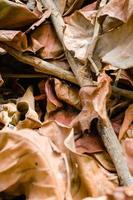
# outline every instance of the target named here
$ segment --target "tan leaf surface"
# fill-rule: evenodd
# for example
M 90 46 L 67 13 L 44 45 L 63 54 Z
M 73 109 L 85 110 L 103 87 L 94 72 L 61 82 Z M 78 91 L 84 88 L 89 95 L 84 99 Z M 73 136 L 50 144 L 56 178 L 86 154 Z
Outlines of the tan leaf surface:
M 29 129 L 25 129 L 18 131 L 12 131 L 8 129 L 1 131 L 0 142 L 0 159 L 1 165 L 0 169 L 1 179 L 1 186 L 0 191 L 5 191 L 10 194 L 22 194 L 22 193 L 26 195 L 27 199 L 53 199 L 57 200 L 68 199 L 68 200 L 72 199 L 70 193 L 68 189 L 69 186 L 68 181 L 68 171 L 67 162 L 64 155 L 59 151 L 57 146 L 51 140 L 49 135 L 54 133 L 50 131 L 54 131 L 55 135 L 55 141 L 59 131 L 57 125 L 55 125 L 56 129 L 52 128 L 53 124 L 50 123 L 46 125 L 46 130 L 43 131 L 43 135 Z M 67 128 L 67 134 L 69 131 Z
M 127 160 L 128 166 L 132 175 L 133 175 L 133 138 L 127 138 L 123 141 L 123 145 L 125 154 Z
M 61 110 L 57 110 L 48 114 L 49 115 L 45 115 L 45 120 L 53 120 L 60 123 L 61 124 L 68 126 L 70 126 L 71 123 L 77 115 L 79 113 L 77 112 L 71 108 L 62 108 Z
M 0 30 L 0 41 L 5 43 L 10 46 L 22 52 L 29 51 L 33 52 L 35 53 L 42 58 L 49 59 L 56 59 L 62 56 L 63 54 L 63 49 L 58 39 L 55 31 L 51 23 L 42 23 L 41 19 L 35 23 L 25 32 L 14 30 Z M 50 15 L 50 11 L 48 9 L 44 15 L 42 19 L 45 21 L 47 17 L 51 16 Z
M 73 170 L 72 173 L 74 173 L 76 175 L 71 178 L 73 178 L 72 183 L 72 187 L 73 199 L 79 200 L 89 196 L 93 197 L 98 196 L 104 195 L 106 193 L 111 190 L 115 187 L 115 184 L 112 182 L 108 180 L 109 176 L 113 176 L 113 174 L 111 174 L 99 166 L 97 162 L 93 157 L 80 154 L 76 151 L 74 142 L 73 133 L 71 133 L 67 138 L 65 141 L 65 145 L 69 150 L 71 153 L 71 157 L 72 163 L 76 163 L 71 165 Z M 101 181 L 102 179 L 102 183 Z M 96 186 L 97 184 L 97 188 Z
M 30 128 L 34 129 L 35 128 L 39 128 L 41 125 L 41 121 L 40 123 L 39 117 L 36 111 L 35 110 L 35 100 L 33 94 L 33 88 L 30 86 L 29 86 L 26 91 L 22 98 L 19 99 L 17 103 L 17 109 L 20 113 L 21 114 L 20 120 L 17 125 L 18 130 L 19 129 L 26 128 Z M 22 118 L 24 119 L 21 120 L 21 118 Z
M 124 187 L 120 187 L 116 188 L 113 192 L 107 195 L 107 200 L 113 200 L 111 199 L 116 200 L 129 200 L 133 199 L 133 186 L 131 185 L 132 186 Z
M 58 39 L 55 31 L 53 27 L 50 23 L 43 23 L 43 24 L 36 28 L 30 36 L 31 38 L 31 47 L 33 51 L 34 52 L 38 51 L 38 55 L 42 57 L 43 58 L 48 59 L 60 57 L 63 52 L 63 49 Z
M 113 65 L 115 67 L 123 69 L 131 68 L 133 66 L 133 62 L 132 55 L 133 51 L 132 47 L 133 42 L 132 37 L 133 39 L 133 22 L 132 24 L 133 17 L 131 17 L 127 23 L 120 26 L 120 27 L 113 30 L 109 32 L 102 35 L 101 36 L 97 44 L 95 52 L 95 55 L 98 55 L 100 59 L 102 59 L 103 62 L 106 63 Z
M 107 170 L 111 172 L 116 172 L 116 170 L 111 158 L 108 153 L 104 150 L 103 152 L 99 153 L 94 153 L 93 155 L 95 158 L 101 165 L 103 167 Z
M 96 197 L 92 198 L 94 197 L 89 197 L 82 200 L 107 200 L 107 197 L 106 196 L 102 196 L 100 197 Z
M 47 98 L 47 108 L 46 108 L 48 113 L 49 113 L 56 110 L 58 108 L 62 107 L 63 105 L 58 99 L 55 93 L 54 88 L 54 84 L 53 79 L 49 79 L 49 81 L 48 79 L 45 85 L 45 90 Z
M 106 107 L 106 103 L 110 94 L 110 83 L 111 79 L 104 73 L 99 77 L 98 83 L 99 82 L 98 86 L 97 87 L 93 86 L 88 86 L 81 88 L 80 93 L 81 102 L 82 106 L 82 109 L 78 116 L 76 117 L 72 123 L 72 126 L 76 128 L 75 129 L 78 133 L 81 129 L 83 131 L 91 129 L 90 128 L 91 123 L 94 119 L 98 119 L 99 116 L 103 121 L 105 123 L 106 123 L 107 115 Z
M 130 126 L 133 121 L 133 104 L 131 104 L 128 108 L 125 113 L 125 116 L 122 124 L 120 129 L 119 136 L 120 141 L 121 140 L 128 130 Z
M 67 49 L 73 52 L 75 57 L 84 62 L 86 60 L 88 55 L 87 54 L 88 45 L 90 45 L 92 41 L 92 39 L 94 28 L 94 22 L 96 15 L 96 11 L 92 10 L 90 12 L 89 5 L 88 8 L 88 13 L 86 8 L 74 12 L 71 16 L 66 19 L 67 24 L 64 33 L 64 42 Z
M 133 1 L 131 0 L 110 0 L 102 9 L 100 13 L 100 17 L 104 17 L 108 16 L 112 18 L 115 18 L 125 23 L 127 22 L 133 13 Z
M 28 9 L 23 3 L 16 3 L 12 1 L 5 0 L 1 0 L 0 3 L 0 28 L 3 29 L 7 29 L 8 26 L 8 29 L 11 29 L 23 27 L 26 25 L 29 25 L 38 20 L 40 16 L 36 16 L 38 15 Z
M 90 154 L 102 152 L 104 151 L 104 146 L 100 138 L 97 134 L 92 133 L 91 135 L 91 133 L 87 135 L 84 135 L 75 141 L 75 144 L 77 152 L 82 153 L 80 154 L 86 153 Z
M 72 106 L 73 106 L 78 109 L 81 109 L 81 105 L 79 96 L 79 92 L 78 89 L 68 85 L 69 84 L 64 83 L 57 79 L 54 79 L 55 85 L 55 91 L 58 98 L 63 101 Z
M 110 192 L 107 196 L 103 196 L 95 198 L 90 197 L 88 198 L 82 199 L 85 200 L 132 200 L 133 196 L 133 186 L 129 186 L 127 187 L 119 187 L 114 190 L 115 191 Z
M 20 51 L 23 51 L 30 50 L 29 46 L 28 48 L 28 43 L 26 35 L 20 31 L 10 30 L 0 30 L 0 41 L 5 43 L 10 46 Z
M 84 0 L 57 0 L 57 2 L 56 3 L 62 15 L 64 12 L 64 15 L 67 15 L 73 12 L 81 7 L 84 2 Z

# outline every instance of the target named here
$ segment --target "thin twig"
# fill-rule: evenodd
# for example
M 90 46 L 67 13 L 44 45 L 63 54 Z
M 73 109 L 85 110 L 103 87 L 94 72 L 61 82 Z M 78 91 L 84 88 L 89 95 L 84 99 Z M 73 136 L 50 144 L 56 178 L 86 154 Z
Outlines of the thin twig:
M 21 62 L 28 64 L 32 66 L 33 66 L 36 71 L 51 75 L 55 76 L 61 79 L 63 79 L 69 81 L 73 83 L 77 83 L 76 79 L 75 78 L 71 72 L 63 69 L 63 68 L 56 66 L 55 65 L 45 61 L 37 57 L 26 55 L 24 55 L 16 50 L 2 43 L 0 43 L 0 46 L 4 49 L 11 55 Z

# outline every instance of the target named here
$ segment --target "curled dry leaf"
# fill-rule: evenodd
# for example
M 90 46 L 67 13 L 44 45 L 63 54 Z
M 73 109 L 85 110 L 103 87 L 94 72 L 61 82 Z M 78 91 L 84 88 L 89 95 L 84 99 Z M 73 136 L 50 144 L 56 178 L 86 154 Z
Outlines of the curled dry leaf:
M 120 0 L 122 1 L 116 0 L 111 0 L 101 9 L 99 17 L 102 18 L 108 16 L 111 18 L 114 18 L 123 22 L 126 23 L 129 19 L 133 13 L 133 1 L 131 0 Z
M 100 196 L 105 194 L 109 191 L 115 188 L 115 184 L 107 179 L 112 175 L 105 170 L 100 167 L 97 162 L 93 157 L 77 153 L 74 142 L 74 138 L 73 133 L 70 133 L 70 134 L 65 141 L 65 146 L 69 149 L 71 157 L 72 163 L 72 171 L 73 175 L 72 186 L 73 199 L 77 200 L 78 199 L 79 200 L 89 196 L 95 197 L 96 196 Z M 102 179 L 102 183 L 101 181 Z M 96 186 L 97 184 L 97 188 Z
M 62 108 L 61 110 L 57 110 L 48 114 L 49 115 L 45 115 L 45 120 L 49 120 L 47 121 L 51 120 L 49 121 L 53 120 L 60 123 L 61 124 L 68 126 L 70 126 L 71 123 L 77 115 L 79 113 L 72 108 L 66 107 L 68 108 Z
M 5 43 L 10 46 L 20 51 L 23 51 L 30 50 L 29 46 L 28 48 L 28 43 L 26 35 L 20 31 L 10 30 L 0 30 L 0 41 Z
M 98 115 L 94 109 L 94 107 L 92 101 L 93 95 L 96 88 L 96 87 L 91 86 L 91 88 L 89 85 L 88 87 L 84 87 L 80 89 L 80 95 L 79 93 L 81 101 L 82 109 L 78 116 L 73 120 L 71 125 L 75 128 L 75 132 L 78 133 L 82 130 L 84 132 L 85 130 L 89 130 L 90 128 L 91 123 L 93 120 L 98 118 Z
M 55 93 L 54 87 L 54 83 L 53 79 L 49 79 L 45 84 L 45 90 L 47 98 L 47 106 L 46 110 L 47 108 L 47 113 L 49 113 L 56 110 L 57 108 L 61 108 L 63 105 L 58 99 Z
M 99 82 L 97 87 L 93 86 L 88 86 L 81 88 L 80 93 L 81 102 L 82 106 L 82 109 L 78 116 L 76 117 L 72 123 L 72 126 L 75 127 L 75 128 L 78 133 L 81 129 L 84 133 L 85 130 L 89 130 L 90 128 L 91 123 L 94 119 L 98 119 L 99 116 L 102 120 L 104 124 L 106 124 L 107 114 L 106 107 L 106 103 L 110 94 L 110 83 L 111 79 L 104 73 L 99 77 L 98 83 Z
M 22 52 L 29 51 L 36 53 L 41 57 L 47 59 L 55 59 L 61 56 L 62 56 L 63 52 L 62 46 L 61 45 L 51 24 L 47 23 L 43 24 L 38 27 L 33 31 L 27 35 L 24 33 L 20 31 L 0 30 L 0 41 L 5 43 L 10 46 Z M 29 41 L 30 39 L 30 43 Z
M 62 15 L 64 12 L 64 15 L 67 15 L 73 12 L 78 9 L 80 9 L 82 5 L 84 2 L 84 0 L 57 0 L 56 3 Z
M 120 0 L 122 1 L 116 0 L 110 0 L 101 10 L 99 14 L 99 22 L 100 22 L 102 26 L 103 32 L 106 32 L 116 28 L 117 27 L 118 27 L 123 23 L 127 23 L 127 22 L 132 15 L 133 13 L 133 4 L 132 0 Z
M 35 13 L 31 11 L 22 3 L 16 3 L 12 1 L 5 0 L 1 0 L 0 3 L 0 29 L 13 29 L 23 27 L 26 25 L 29 25 L 33 23 L 38 20 L 40 16 L 39 16 Z
M 91 43 L 94 29 L 94 23 L 96 15 L 96 11 L 90 11 L 89 6 L 88 7 L 88 13 L 87 10 L 85 8 L 78 11 L 75 11 L 71 16 L 66 19 L 67 24 L 64 33 L 64 41 L 65 45 L 68 50 L 73 52 L 75 57 L 84 62 L 86 61 L 88 54 L 87 56 L 87 51 L 88 47 Z
M 119 139 L 121 140 L 128 130 L 130 126 L 133 121 L 133 104 L 131 104 L 126 111 L 125 114 L 124 120 L 121 126 L 119 134 Z
M 21 118 L 23 119 L 19 121 L 17 125 L 18 130 L 19 129 L 26 128 L 30 128 L 34 129 L 35 128 L 39 128 L 41 125 L 41 123 L 39 119 L 38 115 L 35 110 L 35 100 L 33 94 L 33 90 L 31 86 L 29 86 L 22 98 L 19 99 L 17 103 L 17 109 L 20 113 L 21 115 L 20 120 Z
M 95 49 L 95 56 L 98 55 L 101 60 L 102 58 L 102 62 L 110 64 L 115 67 L 122 69 L 132 68 L 133 64 L 133 58 L 132 54 L 133 50 L 132 47 L 133 39 L 132 41 L 133 33 L 133 22 L 132 24 L 133 17 L 131 17 L 126 24 L 121 25 L 120 27 L 113 30 L 100 36 L 99 40 Z M 119 37 L 119 41 L 118 39 Z
M 99 162 L 102 167 L 111 172 L 114 172 L 115 174 L 116 170 L 111 158 L 108 153 L 104 150 L 104 151 L 98 153 L 94 153 L 93 155 L 95 159 Z M 118 179 L 117 181 L 115 175 L 113 180 L 112 178 L 112 182 L 114 179 L 114 183 L 115 181 L 118 185 Z
M 132 175 L 133 175 L 133 138 L 126 138 L 123 142 L 123 146 L 125 154 L 127 160 L 128 166 Z M 133 132 L 133 129 L 132 130 Z
M 49 59 L 55 59 L 61 57 L 64 53 L 63 54 L 63 49 L 61 44 L 51 23 L 44 23 L 43 24 L 41 20 L 43 19 L 43 22 L 50 16 L 50 11 L 48 10 L 46 10 L 42 18 L 31 26 L 26 32 L 24 32 L 16 30 L 0 30 L 0 41 L 22 52 L 28 51 L 36 53 L 42 58 Z
M 76 108 L 80 110 L 81 109 L 81 105 L 79 96 L 79 92 L 78 88 L 75 87 L 75 88 L 71 86 L 66 83 L 64 83 L 57 79 L 54 79 L 55 85 L 55 91 L 58 98 L 59 99 Z
M 63 53 L 63 49 L 60 42 L 59 41 L 55 31 L 52 25 L 53 24 L 47 23 L 43 23 L 32 32 L 30 36 L 31 38 L 31 47 L 33 51 L 34 52 L 38 51 L 38 55 L 42 58 L 48 59 L 60 57 Z
M 65 158 L 48 136 L 41 135 L 35 131 L 29 129 L 25 129 L 18 131 L 12 131 L 8 129 L 4 129 L 6 130 L 1 131 L 0 138 L 0 156 L 1 168 L 0 166 L 1 183 L 0 192 L 4 191 L 7 193 L 15 195 L 24 194 L 26 195 L 26 199 L 53 199 L 60 200 L 65 199 L 72 200 L 71 195 L 68 189 L 69 185 L 68 180 L 68 171 L 67 162 Z M 50 133 L 50 128 L 46 130 Z M 53 126 L 50 123 L 49 126 Z
M 70 132 L 74 132 L 73 131 L 70 127 L 63 125 L 61 125 L 61 124 L 54 121 L 50 121 L 48 122 L 44 122 L 41 128 L 39 128 L 39 133 L 51 139 L 51 140 L 56 146 L 60 152 L 64 153 L 68 151 L 65 146 L 64 144 L 64 140 L 69 136 Z
M 78 112 L 75 108 L 81 109 L 80 108 L 80 100 L 78 94 L 78 89 L 76 88 L 69 87 L 67 84 L 62 82 L 57 79 L 50 79 L 45 82 L 46 81 L 42 81 L 40 84 L 42 92 L 43 93 L 45 92 L 46 93 L 47 101 L 47 112 L 45 116 L 45 120 L 54 120 L 62 124 L 66 125 L 70 125 L 70 124 L 75 117 L 77 116 Z M 64 102 L 68 105 L 63 105 L 63 103 Z M 45 91 L 44 92 L 44 87 L 45 87 Z M 71 107 L 72 106 L 74 107 Z
M 104 151 L 104 146 L 101 139 L 98 134 L 92 133 L 91 133 L 87 135 L 84 135 L 76 140 L 75 143 L 76 148 L 77 152 L 83 154 L 83 153 L 92 154 L 102 152 Z

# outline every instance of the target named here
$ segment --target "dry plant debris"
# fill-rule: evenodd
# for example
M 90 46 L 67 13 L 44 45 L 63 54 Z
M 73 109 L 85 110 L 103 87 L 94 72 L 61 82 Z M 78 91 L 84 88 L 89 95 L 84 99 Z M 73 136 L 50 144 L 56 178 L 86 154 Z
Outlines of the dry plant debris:
M 133 200 L 133 98 L 133 0 L 26 0 L 0 0 L 0 122 L 0 200 L 118 200 Z

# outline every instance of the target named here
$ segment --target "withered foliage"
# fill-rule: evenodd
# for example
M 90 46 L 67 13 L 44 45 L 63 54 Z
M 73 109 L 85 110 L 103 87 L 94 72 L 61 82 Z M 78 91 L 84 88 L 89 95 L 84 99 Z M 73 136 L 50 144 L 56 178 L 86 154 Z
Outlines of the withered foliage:
M 120 143 L 123 155 L 132 176 L 133 176 L 133 96 L 132 92 L 133 82 L 133 0 L 111 0 L 107 1 L 91 0 L 59 0 L 53 1 L 61 14 L 65 24 L 63 31 L 63 42 L 58 38 L 58 34 L 55 29 L 52 19 L 52 10 L 49 6 L 45 6 L 44 0 L 0 0 L 0 92 L 0 199 L 5 200 L 21 199 L 36 200 L 133 200 L 133 186 L 127 186 L 121 185 L 120 178 L 114 162 L 100 136 L 100 132 L 99 123 L 106 127 L 110 123 Z M 71 54 L 80 67 L 86 67 L 86 74 L 89 73 L 92 84 L 79 88 L 78 79 L 72 71 L 68 58 L 66 55 L 67 51 Z M 79 77 L 82 76 L 82 70 L 79 70 Z

